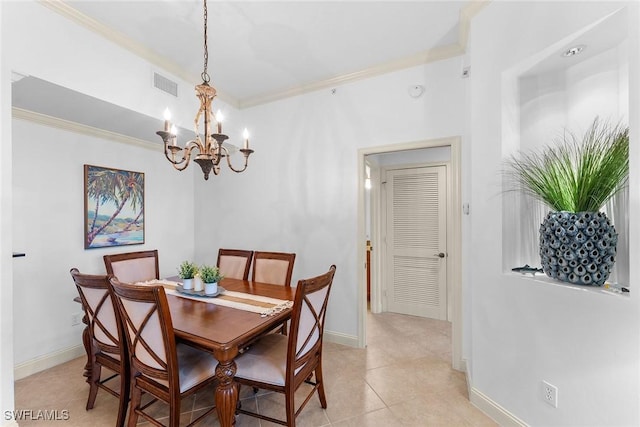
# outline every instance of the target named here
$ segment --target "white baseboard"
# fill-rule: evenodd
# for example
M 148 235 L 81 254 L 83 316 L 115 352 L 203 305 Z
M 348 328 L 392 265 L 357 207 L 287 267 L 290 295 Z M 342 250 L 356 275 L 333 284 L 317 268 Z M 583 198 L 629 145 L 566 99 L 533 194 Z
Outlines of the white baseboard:
M 526 423 L 512 414 L 478 390 L 473 387 L 469 387 L 469 396 L 471 403 L 483 412 L 501 426 L 528 427 Z
M 76 346 L 50 353 L 22 363 L 14 367 L 14 379 L 17 380 L 24 378 L 33 374 L 58 365 L 82 356 L 86 356 L 86 353 L 83 345 Z
M 323 335 L 323 339 L 327 342 L 344 345 L 357 348 L 358 346 L 358 340 L 357 336 L 349 335 L 337 332 L 334 332 L 325 330 Z

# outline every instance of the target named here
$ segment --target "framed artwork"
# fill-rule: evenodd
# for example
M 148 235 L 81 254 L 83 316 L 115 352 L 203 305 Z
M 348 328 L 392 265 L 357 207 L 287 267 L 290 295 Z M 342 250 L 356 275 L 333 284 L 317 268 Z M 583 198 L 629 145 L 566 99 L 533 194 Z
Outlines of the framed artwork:
M 142 244 L 144 243 L 144 173 L 109 168 L 91 165 L 84 165 L 84 245 L 85 249 Z

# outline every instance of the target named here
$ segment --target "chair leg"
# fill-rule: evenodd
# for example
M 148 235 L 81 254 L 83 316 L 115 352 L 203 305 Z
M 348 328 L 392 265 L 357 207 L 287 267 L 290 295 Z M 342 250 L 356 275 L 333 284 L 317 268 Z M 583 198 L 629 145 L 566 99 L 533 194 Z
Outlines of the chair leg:
M 295 419 L 295 403 L 294 405 L 295 390 L 292 389 L 285 393 L 286 419 L 287 423 L 287 427 L 295 427 L 296 420 Z
M 315 380 L 318 385 L 318 395 L 322 408 L 327 408 L 327 403 L 324 388 L 324 383 L 322 373 L 322 365 L 320 361 L 315 370 Z
M 88 398 L 86 406 L 86 410 L 93 409 L 98 390 L 98 384 L 100 380 L 101 374 L 101 364 L 96 363 L 95 356 L 92 355 L 92 363 L 91 376 L 89 381 L 90 389 Z
M 238 397 L 236 407 L 236 416 L 238 413 L 237 411 L 241 409 L 242 407 L 241 398 L 240 400 L 241 386 L 243 385 L 239 384 L 238 384 L 237 388 L 238 392 Z
M 141 390 L 135 387 L 135 379 L 131 379 L 131 383 L 134 387 L 131 387 L 131 398 L 129 406 L 129 417 L 127 427 L 136 427 L 138 419 L 138 415 L 136 411 L 141 405 L 141 397 L 142 395 Z
M 181 401 L 178 397 L 176 404 L 169 403 L 170 408 L 169 421 L 169 427 L 179 427 L 180 425 L 180 411 Z
M 120 373 L 120 387 L 119 406 L 117 422 L 116 427 L 124 427 L 126 418 L 128 403 L 129 405 L 130 391 L 129 378 L 129 374 L 126 369 L 122 369 Z

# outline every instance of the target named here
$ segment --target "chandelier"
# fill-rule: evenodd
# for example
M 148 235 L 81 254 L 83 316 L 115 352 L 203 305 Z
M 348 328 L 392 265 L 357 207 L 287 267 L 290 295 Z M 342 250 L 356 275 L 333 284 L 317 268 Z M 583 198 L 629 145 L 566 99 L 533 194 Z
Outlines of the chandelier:
M 220 171 L 220 165 L 222 158 L 226 157 L 227 166 L 233 171 L 239 173 L 247 169 L 249 155 L 254 152 L 249 147 L 248 133 L 245 128 L 243 136 L 244 140 L 244 147 L 238 150 L 244 155 L 244 166 L 240 169 L 233 168 L 230 157 L 229 145 L 223 145 L 229 137 L 222 133 L 222 115 L 219 110 L 214 117 L 212 112 L 211 104 L 216 95 L 216 90 L 213 86 L 209 85 L 210 77 L 207 71 L 208 65 L 207 22 L 207 0 L 204 0 L 204 69 L 201 75 L 203 82 L 195 87 L 196 95 L 200 102 L 200 107 L 194 119 L 195 138 L 187 142 L 184 147 L 180 146 L 177 140 L 177 129 L 170 121 L 171 117 L 168 109 L 165 110 L 164 123 L 164 130 L 156 132 L 162 139 L 164 143 L 164 152 L 167 159 L 176 169 L 182 171 L 188 167 L 193 151 L 197 150 L 194 161 L 199 164 L 204 174 L 204 179 L 208 180 L 211 171 L 217 176 Z M 204 126 L 202 139 L 199 130 L 199 125 L 202 120 Z M 216 132 L 212 134 L 212 126 L 215 118 Z

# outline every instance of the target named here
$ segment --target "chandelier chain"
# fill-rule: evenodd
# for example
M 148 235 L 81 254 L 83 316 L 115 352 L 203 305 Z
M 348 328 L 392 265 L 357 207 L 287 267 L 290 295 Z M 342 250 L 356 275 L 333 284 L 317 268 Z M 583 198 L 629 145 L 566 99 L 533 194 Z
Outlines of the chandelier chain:
M 204 4 L 204 70 L 201 75 L 203 82 L 207 83 L 210 81 L 210 77 L 208 73 L 208 44 L 207 27 L 208 29 L 207 23 L 208 19 L 207 0 L 203 0 Z

